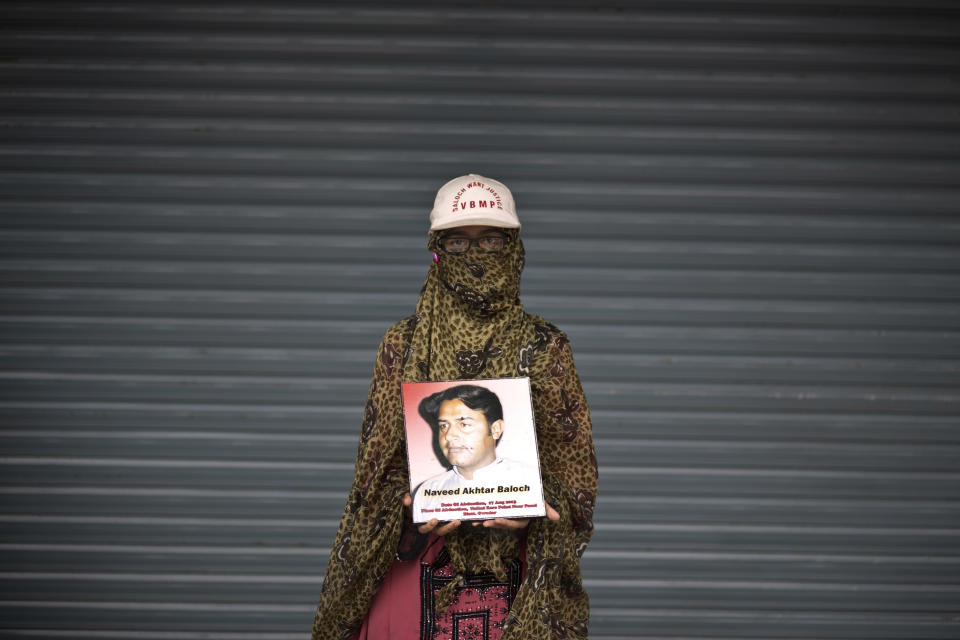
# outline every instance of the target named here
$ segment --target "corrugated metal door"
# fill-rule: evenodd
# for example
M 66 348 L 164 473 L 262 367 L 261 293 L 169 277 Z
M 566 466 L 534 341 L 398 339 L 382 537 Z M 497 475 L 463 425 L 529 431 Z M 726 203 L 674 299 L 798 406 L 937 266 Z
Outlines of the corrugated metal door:
M 958 12 L 950 2 L 676 2 L 662 3 L 237 3 L 33 2 L 8 5 L 1 28 L 2 388 L 2 636 L 87 638 L 307 638 L 328 550 L 351 478 L 360 414 L 378 339 L 388 325 L 411 311 L 426 269 L 425 218 L 436 188 L 450 177 L 473 171 L 506 181 L 518 199 L 528 251 L 524 301 L 569 332 L 594 415 L 603 480 L 596 536 L 583 564 L 593 604 L 592 638 L 950 638 L 960 636 L 958 379 L 960 375 Z

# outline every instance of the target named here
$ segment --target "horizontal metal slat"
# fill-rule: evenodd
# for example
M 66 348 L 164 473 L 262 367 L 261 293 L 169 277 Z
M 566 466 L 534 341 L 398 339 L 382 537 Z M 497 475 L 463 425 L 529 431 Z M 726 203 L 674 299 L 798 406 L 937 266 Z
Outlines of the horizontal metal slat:
M 786 469 L 907 470 L 950 470 L 960 459 L 960 443 L 952 444 L 942 441 L 921 444 L 916 441 L 907 442 L 873 443 L 860 441 L 856 433 L 849 433 L 846 441 L 828 443 L 812 441 L 800 430 L 789 440 L 765 439 L 732 429 L 724 434 L 714 427 L 713 439 L 651 438 L 639 430 L 630 437 L 613 438 L 600 436 L 594 439 L 596 447 L 606 466 L 618 468 L 634 463 L 638 466 L 692 466 L 732 468 L 770 468 L 773 462 Z M 357 443 L 357 434 L 351 432 L 351 424 L 342 424 L 345 435 L 332 434 L 332 425 L 326 424 L 319 434 L 286 434 L 274 429 L 269 438 L 258 434 L 207 431 L 198 433 L 136 430 L 109 431 L 99 430 L 4 429 L 0 434 L 0 451 L 9 456 L 51 456 L 69 459 L 88 457 L 97 458 L 123 456 L 134 458 L 168 457 L 217 460 L 227 459 L 298 460 L 320 464 L 327 462 L 352 462 Z
M 459 38 L 433 33 L 425 23 L 407 26 L 402 33 L 386 35 L 387 25 L 377 25 L 380 34 L 353 33 L 348 39 L 336 25 L 343 12 L 330 16 L 330 23 L 317 24 L 311 35 L 277 32 L 266 35 L 221 31 L 214 36 L 200 30 L 187 36 L 181 31 L 131 27 L 123 35 L 91 25 L 80 32 L 55 28 L 22 28 L 7 37 L 6 44 L 21 57 L 44 56 L 53 41 L 74 61 L 79 57 L 114 64 L 133 49 L 143 59 L 195 62 L 199 57 L 208 64 L 231 64 L 241 60 L 302 62 L 334 58 L 383 63 L 383 46 L 390 46 L 392 62 L 412 62 L 441 58 L 445 64 L 471 65 L 480 54 L 491 63 L 540 64 L 581 68 L 586 65 L 598 65 L 606 69 L 631 66 L 684 67 L 688 66 L 822 70 L 875 71 L 893 72 L 907 68 L 919 73 L 951 66 L 944 59 L 952 50 L 933 41 L 904 43 L 892 50 L 866 38 L 859 42 L 858 34 L 849 34 L 846 47 L 827 41 L 794 38 L 772 26 L 767 30 L 749 32 L 747 23 L 729 24 L 731 31 L 713 36 L 691 38 L 695 25 L 687 23 L 687 33 L 653 32 L 641 39 L 634 32 L 625 37 L 580 32 L 574 37 L 552 37 L 543 33 L 536 42 L 498 30 L 495 48 L 487 38 Z M 182 23 L 179 28 L 189 28 L 191 23 Z M 731 34 L 740 30 L 738 39 Z
M 179 518 L 172 515 L 165 518 L 124 518 L 120 517 L 92 518 L 44 516 L 0 516 L 3 529 L 0 533 L 0 542 L 20 543 L 26 540 L 38 543 L 64 543 L 168 544 L 171 540 L 187 540 L 192 544 L 220 545 L 225 544 L 250 545 L 276 544 L 308 548 L 334 539 L 339 521 L 302 518 L 296 521 L 231 521 L 220 519 Z M 916 537 L 917 541 L 930 542 L 930 536 Z
M 955 557 L 955 532 L 951 529 L 891 529 L 860 527 L 805 527 L 742 525 L 687 525 L 672 523 L 645 525 L 600 522 L 590 548 L 630 552 L 641 550 L 728 552 L 810 553 L 847 554 L 851 553 L 902 554 L 904 549 L 922 550 L 926 555 Z M 339 521 L 300 519 L 293 521 L 270 521 L 243 519 L 186 518 L 172 515 L 164 518 L 84 517 L 52 516 L 1 516 L 0 542 L 14 544 L 28 540 L 33 543 L 112 544 L 169 544 L 171 540 L 188 540 L 190 544 L 223 545 L 288 545 L 315 549 L 319 541 L 326 543 L 333 539 Z M 583 563 L 589 565 L 589 550 Z
M 595 3 L 588 11 L 578 2 L 531 2 L 513 7 L 485 7 L 481 14 L 471 7 L 454 7 L 427 2 L 386 4 L 362 7 L 345 3 L 320 6 L 251 6 L 229 11 L 217 6 L 197 6 L 191 3 L 127 5 L 122 12 L 92 6 L 81 12 L 62 13 L 50 2 L 18 6 L 11 18 L 19 28 L 37 26 L 83 26 L 85 30 L 109 27 L 114 34 L 120 25 L 132 31 L 169 28 L 184 33 L 234 29 L 248 38 L 262 37 L 266 27 L 270 32 L 314 34 L 326 27 L 335 27 L 338 33 L 378 32 L 408 34 L 413 27 L 429 33 L 450 34 L 454 24 L 460 33 L 503 34 L 529 34 L 529 19 L 537 22 L 538 34 L 581 35 L 594 29 L 603 34 L 651 37 L 680 33 L 701 41 L 711 35 L 736 42 L 748 36 L 779 42 L 794 39 L 806 42 L 839 38 L 886 42 L 899 38 L 920 44 L 941 38 L 947 41 L 954 33 L 949 29 L 955 16 L 952 3 L 926 1 L 906 7 L 899 1 L 845 2 L 842 14 L 834 10 L 834 4 L 749 2 L 723 12 L 695 0 L 678 0 L 667 6 L 636 7 L 615 3 Z M 790 12 L 783 11 L 784 3 L 789 5 Z
M 204 348 L 215 354 L 218 349 L 316 350 L 337 349 L 356 351 L 359 359 L 367 363 L 372 372 L 377 345 L 386 327 L 384 323 L 311 320 L 261 320 L 170 318 L 127 318 L 84 316 L 7 316 L 0 319 L 0 331 L 6 345 L 17 344 L 28 350 L 41 344 L 53 351 L 59 344 L 71 348 L 109 344 L 142 349 L 164 347 L 179 349 Z M 734 328 L 635 326 L 607 326 L 600 324 L 562 326 L 572 340 L 578 368 L 591 369 L 587 360 L 598 361 L 604 354 L 629 352 L 640 354 L 735 356 L 746 358 L 766 356 L 821 358 L 955 359 L 960 356 L 960 332 L 884 331 L 865 329 L 783 329 L 756 327 Z
M 52 429 L 68 434 L 89 431 L 116 438 L 160 437 L 174 439 L 232 438 L 265 439 L 264 432 L 275 438 L 318 440 L 339 438 L 357 441 L 363 406 L 310 405 L 306 406 L 234 406 L 219 404 L 186 404 L 155 402 L 136 403 L 54 402 L 0 402 L 0 417 L 7 437 L 16 437 L 19 432 L 39 433 Z M 960 444 L 953 416 L 887 415 L 827 413 L 803 414 L 717 411 L 699 412 L 680 405 L 659 411 L 642 409 L 610 410 L 594 407 L 592 412 L 596 442 L 616 446 L 616 438 L 633 438 L 699 442 L 711 440 L 719 442 L 768 441 L 787 443 L 861 443 Z M 908 425 L 909 436 L 903 435 Z
M 309 92 L 266 88 L 259 92 L 241 88 L 212 95 L 197 88 L 177 90 L 172 88 L 112 90 L 108 88 L 87 89 L 81 84 L 74 85 L 52 82 L 46 87 L 13 86 L 5 99 L 6 111 L 17 116 L 62 114 L 65 103 L 76 116 L 157 116 L 278 118 L 285 115 L 295 119 L 392 119 L 422 122 L 426 112 L 439 120 L 474 120 L 488 123 L 517 122 L 561 123 L 602 121 L 628 125 L 656 123 L 689 126 L 735 126 L 749 119 L 759 126 L 789 127 L 876 127 L 907 126 L 930 132 L 952 127 L 956 115 L 949 106 L 932 100 L 926 104 L 891 101 L 882 109 L 876 109 L 871 99 L 825 101 L 788 96 L 778 102 L 731 93 L 706 100 L 699 96 L 577 98 L 560 95 L 551 96 L 511 97 L 511 92 L 521 93 L 524 87 L 517 85 L 506 91 L 501 86 L 493 97 L 483 92 L 456 97 L 396 91 L 369 93 L 339 91 L 336 96 L 324 91 Z
M 165 587 L 144 588 L 136 581 L 116 582 L 104 601 L 99 602 L 82 599 L 68 600 L 48 600 L 40 594 L 50 592 L 53 582 L 40 583 L 32 590 L 26 580 L 17 581 L 24 589 L 24 596 L 7 595 L 0 603 L 0 617 L 8 627 L 39 630 L 56 629 L 67 630 L 90 628 L 121 631 L 137 630 L 154 631 L 158 628 L 172 630 L 215 630 L 222 627 L 222 620 L 226 616 L 247 630 L 273 631 L 280 630 L 291 631 L 309 629 L 316 603 L 310 604 L 306 594 L 311 591 L 319 593 L 320 583 L 317 579 L 310 586 L 301 586 L 297 605 L 280 602 L 280 596 L 289 594 L 289 587 L 275 585 L 261 578 L 262 584 L 256 587 L 264 595 L 257 599 L 221 603 L 199 602 L 192 596 L 203 588 L 223 589 L 217 582 L 194 586 L 189 579 L 181 578 L 179 582 L 173 581 Z M 81 580 L 70 583 L 73 590 L 90 594 L 95 586 Z M 150 601 L 150 593 L 159 594 L 164 593 L 175 598 L 172 602 Z M 146 601 L 130 600 L 130 592 L 144 593 Z M 254 580 L 243 586 L 250 591 L 254 588 Z M 272 593 L 274 602 L 267 600 Z
M 183 273 L 209 278 L 220 272 L 252 276 L 276 273 L 304 279 L 312 276 L 309 270 L 339 266 L 347 276 L 391 264 L 417 269 L 416 275 L 426 274 L 426 238 L 368 233 L 346 234 L 312 233 L 305 229 L 297 233 L 283 234 L 210 232 L 206 233 L 132 232 L 73 230 L 45 231 L 8 230 L 0 232 L 5 258 L 0 264 L 6 281 L 22 280 L 30 274 L 40 282 L 66 272 L 88 277 L 103 272 L 131 271 L 142 277 Z M 703 239 L 646 241 L 598 238 L 591 242 L 576 242 L 534 237 L 523 240 L 533 273 L 552 270 L 565 277 L 572 268 L 583 272 L 583 278 L 592 278 L 598 266 L 635 270 L 693 269 L 706 267 L 728 271 L 786 272 L 784 277 L 793 277 L 791 272 L 884 273 L 898 277 L 949 274 L 956 276 L 960 248 L 941 246 L 894 246 L 888 243 L 866 244 L 861 237 L 845 242 L 790 244 L 768 240 L 756 232 L 748 242 L 719 242 Z M 368 262 L 375 256 L 378 264 Z
M 401 150 L 448 150 L 454 142 L 478 150 L 496 150 L 504 139 L 519 149 L 529 148 L 542 152 L 633 152 L 639 149 L 656 154 L 699 153 L 781 157 L 786 147 L 794 158 L 939 158 L 948 162 L 954 161 L 960 133 L 888 130 L 764 128 L 745 123 L 730 127 L 688 126 L 614 126 L 591 121 L 556 124 L 533 122 L 523 124 L 456 121 L 429 122 L 385 120 L 295 120 L 290 118 L 160 117 L 78 115 L 65 113 L 46 116 L 0 114 L 7 143 L 74 143 L 159 145 L 169 147 L 213 145 L 227 149 L 248 146 L 280 147 L 288 151 L 314 147 Z
M 147 401 L 233 403 L 243 405 L 307 405 L 338 401 L 344 397 L 365 398 L 370 380 L 359 378 L 348 378 L 169 375 L 153 374 L 74 374 L 55 372 L 20 372 L 2 371 L 0 378 L 5 381 L 0 393 L 1 400 L 35 400 L 47 397 L 53 387 L 61 400 L 126 402 Z M 954 410 L 958 395 L 949 391 L 902 385 L 879 388 L 856 386 L 835 387 L 817 384 L 697 384 L 623 382 L 618 374 L 607 381 L 596 379 L 584 385 L 592 406 L 603 409 L 629 408 L 639 403 L 649 409 L 671 409 L 681 402 L 689 409 L 815 412 L 834 411 L 869 413 L 903 412 L 920 415 L 948 415 Z
M 813 498 L 836 500 L 843 504 L 882 498 L 886 500 L 950 500 L 958 489 L 958 477 L 948 469 L 928 473 L 906 469 L 883 471 L 840 471 L 828 469 L 786 470 L 758 467 L 711 467 L 657 466 L 649 464 L 630 469 L 605 467 L 600 471 L 603 494 L 610 497 L 611 514 L 632 514 L 637 496 L 635 486 L 644 486 L 644 495 L 649 501 L 678 502 L 694 498 L 732 502 Z M 200 492 L 233 487 L 242 493 L 260 490 L 293 492 L 314 490 L 322 486 L 329 492 L 342 491 L 344 503 L 353 477 L 351 456 L 336 463 L 291 463 L 283 461 L 268 463 L 246 460 L 190 460 L 167 453 L 156 457 L 117 458 L 26 456 L 5 458 L 5 477 L 25 494 L 32 490 L 54 496 L 61 492 L 68 503 L 70 495 L 122 493 L 121 487 L 137 487 L 149 495 L 166 486 L 171 497 L 183 493 L 182 487 L 189 486 Z M 71 483 L 78 489 L 73 493 L 57 489 Z M 191 485 L 184 485 L 184 473 L 189 473 Z M 341 516 L 338 508 L 329 512 L 330 517 Z M 601 500 L 600 512 L 606 514 L 605 501 Z
M 441 85 L 446 96 L 496 103 L 527 99 L 540 101 L 543 94 L 595 96 L 597 100 L 668 95 L 680 98 L 736 99 L 744 97 L 776 103 L 791 100 L 871 100 L 901 107 L 902 95 L 908 95 L 914 105 L 925 100 L 940 105 L 960 92 L 949 80 L 949 67 L 931 70 L 884 66 L 876 70 L 814 70 L 809 67 L 713 68 L 658 68 L 646 65 L 559 66 L 526 64 L 516 59 L 491 60 L 485 64 L 436 62 L 428 59 L 421 63 L 377 62 L 340 64 L 319 60 L 304 62 L 194 62 L 138 60 L 134 62 L 86 60 L 82 51 L 67 59 L 55 61 L 19 58 L 0 67 L 5 83 L 22 90 L 85 86 L 93 90 L 138 90 L 147 85 L 155 91 L 213 89 L 224 91 L 286 92 L 293 86 L 303 93 L 395 90 L 430 95 Z
M 922 535 L 925 529 L 948 529 L 955 518 L 951 500 L 895 501 L 879 499 L 847 500 L 749 499 L 637 498 L 630 501 L 609 500 L 603 504 L 600 514 L 606 523 L 624 527 L 652 525 L 739 526 L 755 525 L 799 528 L 820 526 L 873 529 L 882 535 L 885 530 L 906 521 L 909 525 L 900 527 Z M 295 521 L 305 513 L 333 513 L 343 507 L 345 494 L 315 498 L 230 499 L 225 497 L 180 496 L 175 492 L 170 496 L 115 496 L 75 495 L 66 501 L 37 501 L 35 496 L 7 493 L 4 498 L 7 515 L 13 517 L 22 515 L 36 518 L 91 519 L 205 519 L 214 524 L 218 521 L 241 520 L 258 521 L 266 525 L 270 522 Z M 926 579 L 934 581 L 933 573 Z
M 843 273 L 819 273 L 707 269 L 673 270 L 597 267 L 587 268 L 538 267 L 528 269 L 523 278 L 525 288 L 541 296 L 555 295 L 638 296 L 768 299 L 782 297 L 785 289 L 801 300 L 902 300 L 906 302 L 960 302 L 957 292 L 960 276 L 951 274 Z M 425 276 L 426 269 L 422 266 L 381 263 L 373 265 L 315 263 L 311 265 L 241 264 L 220 263 L 210 266 L 182 262 L 142 264 L 119 261 L 114 265 L 88 264 L 76 269 L 61 267 L 39 270 L 0 267 L 5 285 L 22 287 L 69 286 L 99 288 L 141 286 L 145 289 L 218 289 L 224 291 L 264 291 L 381 292 L 410 289 L 411 304 L 415 304 L 417 291 Z
M 850 638 L 870 638 L 881 632 L 911 635 L 918 640 L 952 638 L 958 625 L 943 622 L 939 615 L 930 613 L 799 611 L 763 611 L 744 609 L 733 612 L 706 610 L 636 608 L 632 610 L 599 609 L 593 614 L 591 628 L 610 633 L 632 633 L 639 627 L 659 634 L 672 633 L 696 634 L 704 625 L 714 629 L 715 637 L 768 637 L 787 620 L 796 634 L 783 637 L 801 638 L 842 628 Z M 158 624 L 168 625 L 175 620 L 183 621 L 181 627 L 213 630 L 225 614 L 246 628 L 266 631 L 307 629 L 316 604 L 256 604 L 240 603 L 233 605 L 191 604 L 191 600 L 181 600 L 172 606 L 134 604 L 118 598 L 98 606 L 80 601 L 57 603 L 36 600 L 34 606 L 25 606 L 26 601 L 15 601 L 4 607 L 3 617 L 16 628 L 40 628 L 36 620 L 55 620 L 54 628 L 67 629 L 96 623 L 106 629 L 155 629 Z M 274 591 L 268 583 L 261 587 L 267 593 Z M 751 629 L 749 635 L 740 635 L 743 628 Z M 291 620 L 293 613 L 300 620 Z
M 663 552 L 654 551 L 626 552 L 587 552 L 583 560 L 588 582 L 595 577 L 597 581 L 624 579 L 648 583 L 651 590 L 658 584 L 668 589 L 697 589 L 696 582 L 717 583 L 725 580 L 756 583 L 771 582 L 780 585 L 792 581 L 822 584 L 825 590 L 840 591 L 852 579 L 879 586 L 902 586 L 901 596 L 915 595 L 921 586 L 931 586 L 928 596 L 938 592 L 948 598 L 949 573 L 956 570 L 956 558 L 932 556 L 887 556 L 747 553 Z M 302 549 L 294 547 L 264 547 L 127 545 L 11 544 L 0 549 L 6 571 L 19 574 L 67 572 L 84 573 L 187 573 L 198 568 L 213 574 L 249 574 L 303 576 L 315 577 L 323 571 L 330 549 Z M 898 605 L 891 602 L 893 608 L 906 608 L 902 602 Z M 674 573 L 676 578 L 664 579 L 665 575 Z M 807 585 L 800 585 L 797 590 L 807 590 Z
M 898 255 L 913 243 L 924 248 L 953 250 L 960 227 L 953 216 L 914 212 L 907 218 L 866 209 L 859 200 L 845 202 L 842 209 L 793 211 L 794 202 L 780 202 L 776 208 L 759 202 L 715 202 L 699 207 L 678 206 L 678 200 L 658 199 L 652 192 L 644 196 L 658 201 L 652 210 L 598 204 L 551 202 L 541 207 L 546 195 L 520 203 L 524 224 L 524 243 L 530 247 L 530 266 L 535 266 L 544 251 L 578 254 L 592 250 L 580 240 L 626 242 L 655 252 L 660 242 L 692 243 L 722 251 L 724 245 L 752 240 L 754 249 L 762 251 L 763 243 L 776 243 L 785 250 L 803 252 L 807 243 L 838 244 L 851 248 L 876 243 Z M 419 256 L 426 248 L 425 206 L 408 201 L 398 192 L 394 201 L 367 205 L 326 197 L 309 204 L 283 204 L 275 202 L 185 203 L 174 201 L 175 193 L 167 193 L 162 200 L 110 201 L 111 192 L 103 190 L 95 198 L 58 201 L 32 194 L 28 197 L 4 201 L 9 215 L 0 220 L 2 227 L 28 233 L 70 230 L 74 231 L 127 232 L 175 233 L 189 240 L 192 233 L 222 233 L 229 237 L 256 232 L 291 239 L 307 233 L 315 242 L 324 237 L 361 236 L 377 243 L 388 237 L 396 250 L 403 248 L 407 256 Z M 419 192 L 429 201 L 428 185 L 410 185 L 410 192 Z M 356 193 L 358 199 L 369 199 L 371 194 Z M 278 229 L 291 230 L 281 236 Z
M 876 385 L 880 387 L 900 384 L 909 377 L 913 384 L 952 389 L 960 382 L 960 360 L 866 357 L 853 360 L 839 358 L 666 355 L 648 355 L 635 347 L 618 354 L 578 351 L 577 366 L 583 372 L 605 372 L 605 377 L 620 373 L 621 377 L 634 383 L 649 382 L 756 384 L 834 384 L 838 386 Z M 366 375 L 373 369 L 371 349 L 297 349 L 193 347 L 189 348 L 168 346 L 149 347 L 86 345 L 45 346 L 21 343 L 17 345 L 0 345 L 0 368 L 26 373 L 52 371 L 111 375 L 148 374 L 227 376 L 246 371 L 256 371 L 263 376 L 349 377 Z
M 612 325 L 663 324 L 692 326 L 776 326 L 872 329 L 878 331 L 904 329 L 954 331 L 960 320 L 960 305 L 950 303 L 820 300 L 800 301 L 788 298 L 765 300 L 738 299 L 574 296 L 556 297 L 523 295 L 526 311 L 545 315 L 559 326 L 595 322 L 599 319 Z M 7 314 L 22 315 L 27 314 L 135 317 L 173 315 L 178 318 L 227 318 L 304 320 L 308 319 L 376 321 L 386 327 L 414 312 L 416 293 L 358 293 L 294 292 L 96 288 L 75 289 L 59 288 L 25 289 L 6 287 L 0 289 L 0 310 Z

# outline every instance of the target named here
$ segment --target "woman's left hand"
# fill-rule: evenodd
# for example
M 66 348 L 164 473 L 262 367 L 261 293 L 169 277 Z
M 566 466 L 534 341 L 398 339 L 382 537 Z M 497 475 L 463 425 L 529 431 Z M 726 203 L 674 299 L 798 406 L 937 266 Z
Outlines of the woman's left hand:
M 512 530 L 521 530 L 529 526 L 530 518 L 496 518 L 490 520 L 478 521 L 472 522 L 473 526 L 482 526 L 486 528 L 494 528 Z M 547 518 L 552 521 L 558 521 L 560 517 L 559 513 L 549 504 L 545 504 Z

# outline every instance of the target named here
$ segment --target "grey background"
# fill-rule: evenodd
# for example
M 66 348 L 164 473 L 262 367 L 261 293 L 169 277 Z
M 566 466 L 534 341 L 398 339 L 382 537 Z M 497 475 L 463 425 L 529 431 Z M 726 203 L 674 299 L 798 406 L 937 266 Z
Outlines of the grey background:
M 0 635 L 4 637 L 189 639 L 307 638 L 328 552 L 350 480 L 363 403 L 379 337 L 390 323 L 411 312 L 427 267 L 426 216 L 439 184 L 468 171 L 502 179 L 517 196 L 528 254 L 522 299 L 569 333 L 594 416 L 602 483 L 596 535 L 582 565 L 593 608 L 591 639 L 954 638 L 960 636 L 960 565 L 958 181 L 960 138 L 958 10 L 953 2 L 677 2 L 547 3 L 38 2 L 7 4 L 0 27 L 0 193 L 2 200 L 0 395 L 2 466 Z

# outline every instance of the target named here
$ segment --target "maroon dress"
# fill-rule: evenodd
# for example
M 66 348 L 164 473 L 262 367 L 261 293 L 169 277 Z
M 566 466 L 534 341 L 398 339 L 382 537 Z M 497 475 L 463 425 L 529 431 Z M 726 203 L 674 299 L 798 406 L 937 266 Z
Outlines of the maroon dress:
M 443 613 L 436 614 L 434 603 L 437 592 L 453 578 L 454 573 L 441 536 L 419 534 L 409 522 L 403 534 L 396 559 L 382 582 L 359 631 L 353 635 L 353 640 L 498 640 L 510 607 L 523 578 L 525 544 L 521 544 L 520 559 L 507 563 L 507 582 L 498 581 L 493 574 L 470 575 L 463 586 L 457 588 L 455 598 Z

